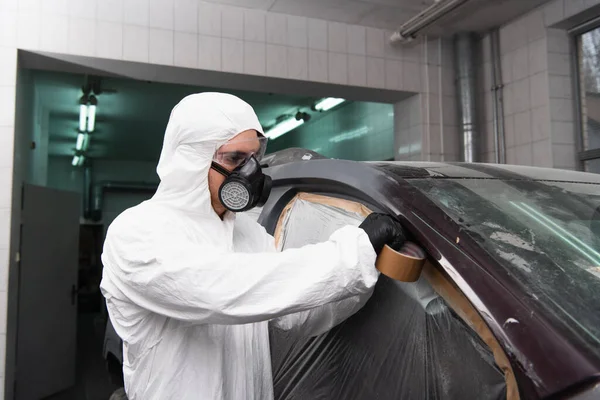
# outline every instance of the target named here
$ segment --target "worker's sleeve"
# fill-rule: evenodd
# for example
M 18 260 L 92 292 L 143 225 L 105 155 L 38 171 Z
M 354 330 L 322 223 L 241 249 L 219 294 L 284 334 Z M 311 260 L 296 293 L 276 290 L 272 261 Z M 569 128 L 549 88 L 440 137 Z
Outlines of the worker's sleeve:
M 343 300 L 316 307 L 312 309 L 296 313 L 281 316 L 270 321 L 271 325 L 276 328 L 287 331 L 292 331 L 298 335 L 306 337 L 318 336 L 330 330 L 360 310 L 366 303 L 372 295 L 373 291 L 372 289 L 365 293 L 347 298 Z M 264 232 L 264 249 L 268 252 L 277 250 L 276 249 L 273 237 Z
M 287 331 L 292 331 L 301 336 L 310 337 L 320 335 L 330 330 L 360 310 L 366 303 L 372 294 L 372 289 L 364 294 L 358 295 L 336 302 L 317 307 L 313 309 L 280 317 L 271 321 L 271 325 L 279 329 Z
M 160 236 L 161 242 L 133 237 L 121 237 L 117 232 L 107 237 L 103 256 L 107 277 L 131 302 L 149 311 L 180 320 L 202 324 L 242 324 L 270 320 L 289 314 L 296 313 L 370 292 L 377 281 L 378 273 L 374 266 L 376 255 L 366 233 L 358 228 L 349 226 L 336 231 L 327 242 L 274 253 L 228 253 L 192 243 L 175 232 L 163 232 Z

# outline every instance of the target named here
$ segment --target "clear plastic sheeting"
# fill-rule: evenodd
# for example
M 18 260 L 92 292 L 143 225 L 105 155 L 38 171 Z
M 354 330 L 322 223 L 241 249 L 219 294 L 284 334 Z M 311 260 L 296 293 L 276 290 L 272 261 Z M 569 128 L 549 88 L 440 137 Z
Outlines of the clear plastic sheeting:
M 504 374 L 496 364 L 492 352 L 480 338 L 448 305 L 436 292 L 424 276 L 414 283 L 404 283 L 392 280 L 382 275 L 370 300 L 362 310 L 326 334 L 311 338 L 301 336 L 301 332 L 271 329 L 270 336 L 275 398 L 281 400 L 346 399 L 350 400 L 391 399 L 506 399 L 506 384 Z M 300 194 L 284 212 L 278 234 L 280 248 L 293 248 L 325 240 L 333 231 L 346 224 L 358 225 L 369 211 L 350 201 Z M 318 204 L 319 198 L 327 204 Z
M 424 399 L 506 399 L 506 387 L 503 373 L 495 364 L 492 353 L 473 331 L 460 320 L 439 296 L 424 301 L 409 294 L 416 284 L 399 283 L 382 275 L 373 296 L 362 310 L 327 334 L 314 338 L 303 338 L 276 330 L 271 330 L 271 345 L 275 398 L 280 400 L 335 399 L 361 400 L 374 399 Z M 428 286 L 422 279 L 418 284 Z
M 325 241 L 336 231 L 348 225 L 359 226 L 366 216 L 358 212 L 348 211 L 331 205 L 315 203 L 302 197 L 297 197 L 291 206 L 291 209 L 284 215 L 283 224 L 283 229 L 280 230 L 280 237 L 278 241 L 278 245 L 281 250 L 289 248 L 298 248 L 308 244 L 315 244 Z

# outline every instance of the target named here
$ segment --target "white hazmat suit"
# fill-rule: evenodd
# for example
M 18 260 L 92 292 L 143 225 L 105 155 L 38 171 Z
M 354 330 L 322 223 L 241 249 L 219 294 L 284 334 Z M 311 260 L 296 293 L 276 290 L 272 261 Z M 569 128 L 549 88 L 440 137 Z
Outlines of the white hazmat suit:
M 273 397 L 268 328 L 270 323 L 281 329 L 297 329 L 308 336 L 323 333 L 356 312 L 369 297 L 378 278 L 378 273 L 374 266 L 376 255 L 366 233 L 357 227 L 346 227 L 334 233 L 328 242 L 276 253 L 273 239 L 259 224 L 242 214 L 226 213 L 222 220 L 212 209 L 208 184 L 208 174 L 215 150 L 240 133 L 252 129 L 262 133 L 262 128 L 252 108 L 237 97 L 216 93 L 204 93 L 187 96 L 172 111 L 165 135 L 163 148 L 157 170 L 161 183 L 153 198 L 121 214 L 109 227 L 102 257 L 104 268 L 101 286 L 112 324 L 123 341 L 123 368 L 126 390 L 130 400 L 186 400 L 190 399 L 267 400 Z

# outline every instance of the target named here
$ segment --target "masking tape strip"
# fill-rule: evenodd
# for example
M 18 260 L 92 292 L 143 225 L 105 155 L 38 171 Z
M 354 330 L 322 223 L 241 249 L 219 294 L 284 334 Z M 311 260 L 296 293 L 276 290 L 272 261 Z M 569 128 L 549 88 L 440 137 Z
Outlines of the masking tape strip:
M 297 199 L 319 204 L 326 205 L 342 209 L 346 211 L 355 213 L 365 218 L 372 213 L 372 211 L 360 203 L 348 200 L 325 196 L 307 193 L 301 193 L 297 195 Z
M 421 267 L 423 275 L 436 291 L 460 317 L 464 321 L 469 325 L 492 351 L 495 361 L 504 374 L 507 388 L 507 400 L 520 400 L 516 379 L 508 358 L 485 322 L 468 300 L 446 277 L 427 260 L 423 260 Z M 364 217 L 373 212 L 360 203 L 342 199 L 307 193 L 298 193 L 284 208 L 278 221 L 274 236 L 278 249 L 286 219 L 296 200 L 300 199 L 310 202 L 332 206 L 343 210 L 357 213 Z M 399 254 L 392 249 L 388 247 L 389 251 Z
M 483 319 L 464 295 L 436 268 L 427 260 L 423 269 L 423 275 L 435 290 L 461 318 L 464 321 L 473 329 L 492 351 L 495 361 L 498 366 L 503 372 L 505 377 L 507 393 L 506 400 L 519 400 L 520 396 L 515 376 L 510 363 L 504 351 L 496 339 Z
M 425 257 L 411 256 L 403 252 L 398 252 L 386 245 L 377 259 L 376 268 L 383 274 L 393 279 L 404 282 L 414 282 L 418 280 L 421 274 L 422 269 L 425 262 Z

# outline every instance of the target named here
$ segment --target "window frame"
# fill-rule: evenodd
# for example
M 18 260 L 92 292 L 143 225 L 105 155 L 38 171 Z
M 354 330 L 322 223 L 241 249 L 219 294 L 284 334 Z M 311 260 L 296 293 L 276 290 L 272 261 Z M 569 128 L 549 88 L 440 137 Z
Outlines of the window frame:
M 584 137 L 585 131 L 585 126 L 584 105 L 582 100 L 583 90 L 581 59 L 581 39 L 584 34 L 600 28 L 600 15 L 567 31 L 570 35 L 571 55 L 571 63 L 573 74 L 572 84 L 574 96 L 576 141 L 578 170 L 586 172 L 586 162 L 594 160 L 600 160 L 600 148 L 590 149 L 586 149 Z

